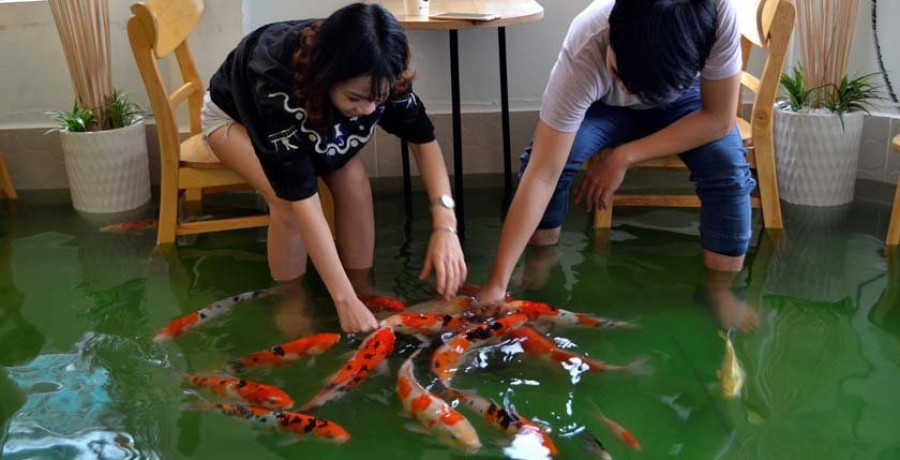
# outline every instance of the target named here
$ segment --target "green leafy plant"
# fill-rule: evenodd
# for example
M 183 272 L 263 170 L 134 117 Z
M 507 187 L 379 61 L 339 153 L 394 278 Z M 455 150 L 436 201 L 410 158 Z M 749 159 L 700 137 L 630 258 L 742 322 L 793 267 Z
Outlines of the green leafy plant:
M 873 107 L 873 102 L 881 99 L 879 94 L 881 86 L 871 80 L 880 73 L 872 73 L 851 79 L 845 75 L 838 84 L 828 84 L 812 88 L 806 88 L 803 72 L 800 68 L 795 67 L 792 74 L 785 73 L 781 76 L 780 83 L 785 92 L 786 96 L 781 99 L 791 111 L 798 112 L 819 109 L 825 109 L 838 116 L 843 127 L 843 116 L 848 113 L 861 112 L 869 113 L 869 109 Z
M 88 108 L 80 107 L 76 101 L 71 111 L 56 111 L 48 112 L 48 115 L 60 125 L 48 131 L 48 133 L 57 131 L 62 132 L 87 132 L 93 130 L 95 123 L 94 115 Z
M 145 114 L 138 105 L 130 101 L 127 95 L 119 91 L 114 91 L 112 95 L 106 99 L 104 108 L 105 118 L 101 124 L 99 117 L 90 109 L 80 106 L 76 100 L 71 111 L 52 111 L 47 114 L 60 125 L 47 132 L 84 132 L 117 129 L 132 125 L 144 118 Z
M 144 113 L 138 105 L 130 101 L 128 97 L 125 93 L 115 90 L 111 96 L 106 100 L 106 117 L 104 129 L 117 129 L 132 125 L 140 120 L 144 117 Z

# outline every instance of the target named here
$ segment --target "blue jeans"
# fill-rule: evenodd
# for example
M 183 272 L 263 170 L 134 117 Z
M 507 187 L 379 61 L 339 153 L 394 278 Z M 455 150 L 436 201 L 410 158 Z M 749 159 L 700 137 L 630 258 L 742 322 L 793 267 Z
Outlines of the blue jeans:
M 701 201 L 700 224 L 701 245 L 706 250 L 728 256 L 740 256 L 746 253 L 752 233 L 750 195 L 757 185 L 750 172 L 745 150 L 736 126 L 728 136 L 679 155 L 691 171 L 690 180 L 695 183 L 696 192 Z M 582 168 L 582 163 L 601 150 L 647 136 L 660 130 L 681 118 L 701 108 L 699 85 L 695 84 L 678 99 L 664 107 L 644 109 L 610 106 L 598 101 L 589 108 L 578 131 L 564 169 L 538 229 L 560 228 L 568 208 L 569 194 L 574 175 Z M 528 164 L 531 148 L 530 144 L 521 157 L 520 178 Z

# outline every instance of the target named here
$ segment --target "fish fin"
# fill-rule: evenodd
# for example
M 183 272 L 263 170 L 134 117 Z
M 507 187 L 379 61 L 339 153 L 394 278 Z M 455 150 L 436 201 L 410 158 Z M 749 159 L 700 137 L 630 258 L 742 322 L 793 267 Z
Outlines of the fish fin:
M 384 375 L 389 373 L 390 369 L 388 364 L 386 360 L 382 360 L 375 368 L 374 373 L 376 375 Z
M 421 434 L 426 435 L 432 435 L 433 433 L 424 427 L 420 424 L 411 422 L 407 422 L 409 423 L 404 424 L 404 428 L 412 432 Z
M 412 336 L 421 342 L 423 347 L 427 347 L 431 345 L 433 338 L 423 334 L 415 334 Z
M 648 363 L 650 356 L 643 356 L 634 360 L 630 363 L 622 367 L 620 372 L 631 375 L 650 375 L 653 373 L 653 369 L 651 367 Z
M 312 356 L 307 362 L 307 367 L 310 368 L 314 368 L 316 364 L 316 361 L 315 356 Z

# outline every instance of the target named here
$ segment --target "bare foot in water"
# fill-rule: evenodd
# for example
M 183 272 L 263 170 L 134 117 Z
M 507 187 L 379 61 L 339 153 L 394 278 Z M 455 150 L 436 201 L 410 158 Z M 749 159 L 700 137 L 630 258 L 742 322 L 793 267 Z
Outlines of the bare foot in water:
M 758 314 L 750 304 L 737 298 L 732 289 L 737 272 L 716 271 L 707 269 L 705 282 L 706 286 L 706 296 L 722 328 L 728 330 L 735 328 L 743 332 L 753 331 L 759 324 Z

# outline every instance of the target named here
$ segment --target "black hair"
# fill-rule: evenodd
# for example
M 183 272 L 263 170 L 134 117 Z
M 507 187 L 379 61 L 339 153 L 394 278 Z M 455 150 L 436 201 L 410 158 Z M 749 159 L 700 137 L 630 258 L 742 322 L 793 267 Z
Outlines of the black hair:
M 313 126 L 322 127 L 330 121 L 333 109 L 329 95 L 331 87 L 342 82 L 365 75 L 371 76 L 370 100 L 381 100 L 406 90 L 414 75 L 408 70 L 410 53 L 406 34 L 396 19 L 389 11 L 379 4 L 354 3 L 343 7 L 325 19 L 304 30 L 300 37 L 300 48 L 294 58 L 295 81 L 299 98 L 306 101 L 305 108 Z
M 616 60 L 615 72 L 627 90 L 646 103 L 656 105 L 664 104 L 691 85 L 706 62 L 716 38 L 718 24 L 716 8 L 713 0 L 617 0 L 609 17 L 609 38 Z

